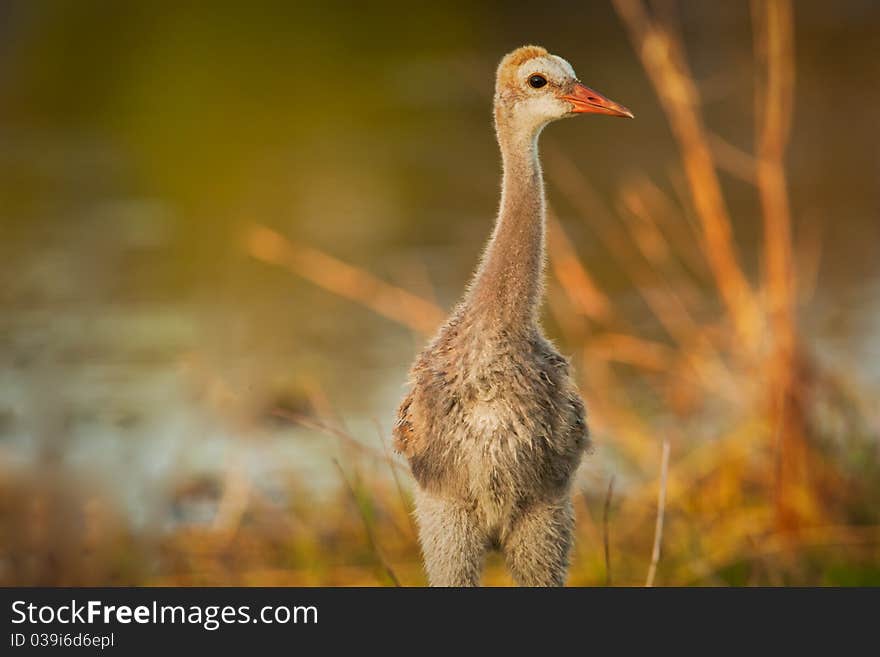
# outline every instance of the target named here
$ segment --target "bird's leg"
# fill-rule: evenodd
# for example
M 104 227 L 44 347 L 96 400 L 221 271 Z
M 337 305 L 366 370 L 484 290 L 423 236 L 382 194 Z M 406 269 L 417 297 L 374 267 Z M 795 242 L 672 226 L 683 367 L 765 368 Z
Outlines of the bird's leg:
M 473 510 L 460 503 L 439 498 L 418 489 L 415 496 L 416 516 L 419 528 L 419 536 L 430 586 L 462 587 L 467 586 L 479 586 L 483 561 L 488 545 L 487 534 L 481 529 Z
M 509 571 L 520 586 L 564 586 L 571 548 L 574 519 L 571 501 L 566 499 L 551 503 L 543 503 L 526 509 L 513 523 L 502 539 L 502 548 Z

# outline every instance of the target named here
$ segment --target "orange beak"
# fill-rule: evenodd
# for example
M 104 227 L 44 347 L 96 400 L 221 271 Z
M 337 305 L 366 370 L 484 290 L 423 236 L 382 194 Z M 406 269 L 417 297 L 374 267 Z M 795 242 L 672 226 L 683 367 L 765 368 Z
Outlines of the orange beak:
M 635 117 L 629 109 L 607 98 L 601 94 L 579 83 L 575 84 L 570 93 L 560 97 L 572 105 L 572 113 L 590 113 L 631 118 Z

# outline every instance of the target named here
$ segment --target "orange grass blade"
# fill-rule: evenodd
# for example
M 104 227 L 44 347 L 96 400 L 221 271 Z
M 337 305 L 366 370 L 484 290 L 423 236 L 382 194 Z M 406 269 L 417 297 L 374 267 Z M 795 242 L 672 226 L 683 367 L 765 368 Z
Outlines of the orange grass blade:
M 294 243 L 275 231 L 259 224 L 248 226 L 245 236 L 245 247 L 248 253 L 259 260 L 282 267 L 333 293 L 356 302 L 391 320 L 422 334 L 431 334 L 443 320 L 444 312 L 440 307 L 418 296 L 384 281 L 364 270 L 339 260 L 315 248 Z
M 548 223 L 550 262 L 552 271 L 574 307 L 578 313 L 596 321 L 607 321 L 611 314 L 611 305 L 607 296 L 602 292 L 589 273 L 579 260 L 572 244 L 561 225 L 552 211 L 548 211 Z

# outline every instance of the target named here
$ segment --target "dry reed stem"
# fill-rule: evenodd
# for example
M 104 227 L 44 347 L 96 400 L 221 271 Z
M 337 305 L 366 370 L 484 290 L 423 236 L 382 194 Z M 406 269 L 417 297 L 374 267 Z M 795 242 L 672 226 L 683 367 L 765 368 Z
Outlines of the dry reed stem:
M 394 571 L 388 563 L 383 554 L 376 539 L 371 522 L 361 504 L 354 489 L 346 476 L 344 471 L 338 461 L 334 459 L 332 459 L 350 496 L 361 517 L 371 548 L 377 559 L 379 564 L 396 587 L 400 587 L 401 585 Z
M 670 450 L 670 444 L 668 440 L 664 440 L 662 448 L 661 471 L 658 496 L 657 512 L 651 560 L 645 586 L 649 588 L 653 586 L 660 555 L 663 532 L 663 528 L 666 502 L 666 488 Z
M 751 345 L 756 343 L 760 324 L 760 315 L 753 291 L 739 264 L 733 239 L 730 219 L 717 174 L 713 155 L 699 109 L 698 91 L 686 64 L 681 45 L 675 37 L 649 16 L 641 0 L 613 0 L 613 4 L 628 29 L 630 36 L 659 98 L 682 154 L 683 165 L 689 184 L 690 194 L 700 222 L 705 248 L 717 287 L 741 338 Z
M 422 334 L 431 334 L 442 321 L 445 314 L 442 309 L 414 294 L 386 282 L 364 270 L 341 261 L 315 248 L 295 243 L 263 225 L 253 224 L 248 227 L 245 237 L 245 245 L 248 253 L 259 260 L 282 267 L 337 295 L 359 303 L 379 314 Z
M 757 103 L 758 130 L 757 159 L 757 182 L 764 221 L 764 285 L 767 291 L 769 312 L 777 342 L 794 340 L 793 302 L 795 298 L 792 259 L 791 223 L 784 158 L 790 132 L 794 87 L 794 67 L 792 13 L 791 3 L 786 0 L 754 0 L 752 4 L 755 28 L 756 71 L 766 70 L 766 80 L 758 84 Z
M 612 576 L 610 556 L 609 521 L 610 509 L 615 479 L 614 475 L 610 478 L 603 510 L 603 539 L 606 579 L 605 586 L 612 586 Z
M 630 364 L 641 369 L 665 372 L 670 368 L 676 352 L 670 347 L 664 344 L 644 339 L 627 334 L 611 333 L 604 333 L 591 338 L 586 348 L 590 353 L 592 357 L 604 359 L 608 361 Z
M 752 0 L 757 81 L 756 105 L 757 129 L 757 184 L 764 222 L 764 284 L 773 339 L 773 356 L 768 368 L 767 387 L 778 394 L 777 414 L 779 435 L 777 440 L 775 494 L 779 526 L 791 530 L 813 511 L 807 472 L 808 467 L 807 422 L 800 399 L 803 383 L 796 380 L 801 356 L 798 352 L 795 315 L 796 291 L 793 264 L 791 221 L 784 158 L 790 134 L 794 97 L 794 58 L 792 6 L 788 0 Z
M 731 432 L 686 453 L 676 464 L 676 476 L 667 482 L 667 500 L 679 506 L 686 505 L 693 496 L 695 486 L 711 477 L 720 473 L 734 471 L 741 477 L 743 464 L 752 455 L 752 446 L 743 438 L 750 432 L 755 431 L 756 427 L 747 426 Z M 621 513 L 631 520 L 630 533 L 637 534 L 650 513 L 654 512 L 655 507 L 651 505 L 650 498 L 656 495 L 656 479 L 652 479 L 630 489 L 625 500 L 622 504 Z M 622 540 L 630 534 L 624 533 Z M 756 526 L 752 526 L 752 531 L 756 531 Z

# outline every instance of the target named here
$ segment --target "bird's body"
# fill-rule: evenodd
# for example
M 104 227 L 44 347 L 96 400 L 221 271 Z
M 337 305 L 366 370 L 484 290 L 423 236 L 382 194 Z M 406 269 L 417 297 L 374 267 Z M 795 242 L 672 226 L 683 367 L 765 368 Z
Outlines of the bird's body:
M 534 326 L 520 331 L 499 327 L 493 331 L 466 314 L 456 314 L 446 325 L 432 345 L 425 350 L 413 368 L 413 390 L 402 405 L 397 433 L 398 445 L 410 461 L 412 471 L 422 491 L 468 504 L 487 541 L 499 543 L 518 510 L 539 502 L 552 500 L 567 492 L 569 480 L 580 459 L 587 440 L 583 405 L 569 375 L 568 363 Z
M 573 113 L 590 111 L 629 116 L 628 111 L 579 84 L 567 62 L 531 45 L 510 53 L 499 65 L 495 103 L 495 123 L 504 166 L 501 206 L 495 229 L 469 289 L 449 319 L 417 359 L 411 371 L 412 389 L 400 406 L 394 432 L 396 448 L 407 457 L 417 483 L 416 512 L 429 580 L 434 585 L 477 585 L 485 552 L 493 546 L 501 549 L 516 580 L 525 585 L 562 585 L 567 569 L 573 522 L 570 498 L 571 481 L 589 441 L 583 403 L 571 376 L 568 362 L 542 333 L 538 320 L 543 278 L 545 202 L 542 176 L 537 150 L 537 137 L 546 123 Z

